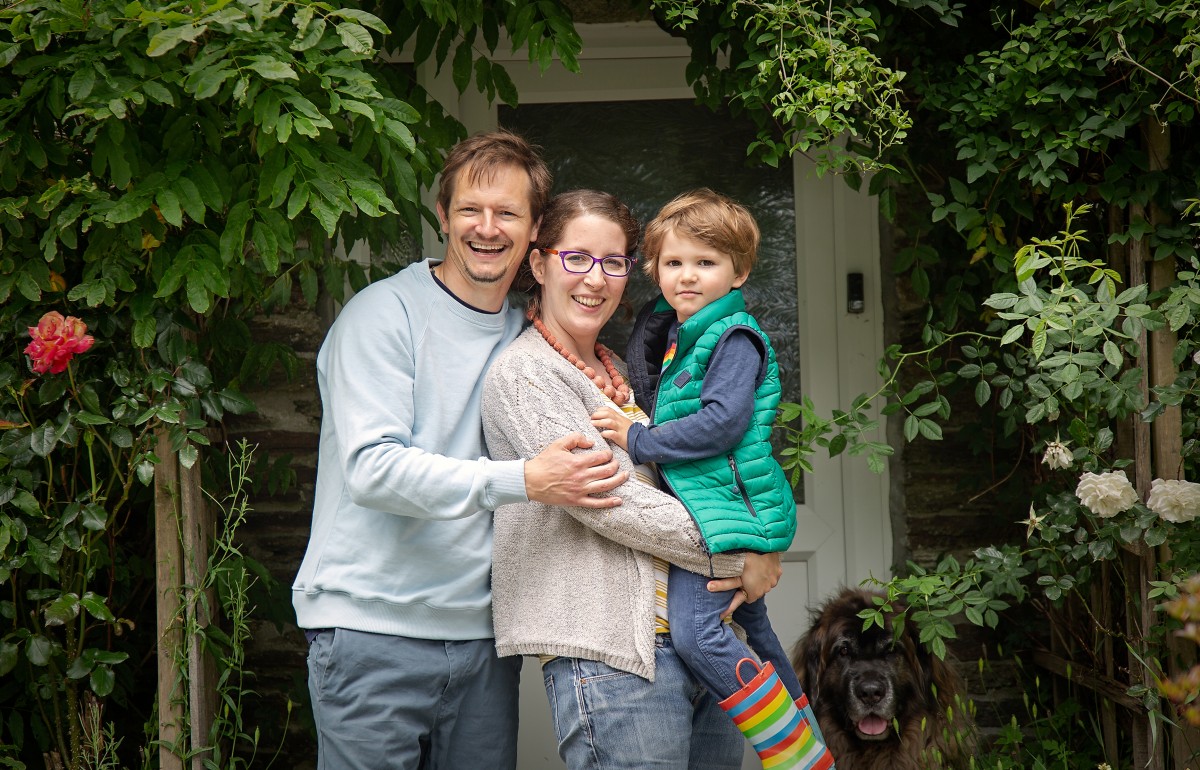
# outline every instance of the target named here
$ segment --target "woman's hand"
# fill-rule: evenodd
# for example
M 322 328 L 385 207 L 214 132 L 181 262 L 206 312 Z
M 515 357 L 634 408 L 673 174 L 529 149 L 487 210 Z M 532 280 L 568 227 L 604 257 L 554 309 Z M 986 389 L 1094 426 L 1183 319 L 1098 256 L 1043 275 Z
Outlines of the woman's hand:
M 742 604 L 759 600 L 777 585 L 782 574 L 782 567 L 779 553 L 761 554 L 746 554 L 742 575 L 738 577 L 720 579 L 709 581 L 707 587 L 710 592 L 736 590 L 732 603 L 723 616 L 728 616 Z
M 608 407 L 602 407 L 591 415 L 591 420 L 594 427 L 599 430 L 603 437 L 628 452 L 628 432 L 633 423 L 628 417 Z

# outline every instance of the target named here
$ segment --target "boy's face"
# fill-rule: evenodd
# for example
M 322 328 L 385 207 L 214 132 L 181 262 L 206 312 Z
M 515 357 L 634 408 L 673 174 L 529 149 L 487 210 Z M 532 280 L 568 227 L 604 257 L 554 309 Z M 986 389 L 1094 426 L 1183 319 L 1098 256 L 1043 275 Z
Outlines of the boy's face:
M 683 323 L 705 306 L 725 296 L 733 289 L 742 287 L 749 273 L 736 273 L 731 256 L 692 238 L 668 231 L 663 239 L 657 267 L 659 288 L 668 302 L 676 311 L 679 322 Z

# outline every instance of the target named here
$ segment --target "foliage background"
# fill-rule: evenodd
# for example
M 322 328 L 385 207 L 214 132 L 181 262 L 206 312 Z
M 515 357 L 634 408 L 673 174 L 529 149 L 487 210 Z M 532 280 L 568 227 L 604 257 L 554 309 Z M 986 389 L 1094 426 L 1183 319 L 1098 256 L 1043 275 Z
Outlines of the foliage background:
M 153 703 L 139 664 L 153 644 L 146 622 L 149 483 L 158 460 L 149 436 L 163 425 L 185 465 L 223 453 L 226 416 L 252 408 L 244 392 L 272 372 L 294 372 L 298 362 L 285 345 L 256 343 L 248 319 L 360 286 L 373 276 L 337 256 L 339 244 L 365 239 L 376 253 L 415 234 L 424 215 L 418 196 L 463 128 L 413 80 L 411 69 L 386 63 L 377 52 L 407 45 L 416 62 L 437 61 L 460 90 L 473 87 L 511 104 L 518 98 L 504 69 L 489 59 L 503 37 L 541 66 L 575 67 L 580 45 L 566 6 L 553 0 L 355 4 L 252 1 L 178 3 L 12 2 L 0 8 L 0 549 L 0 703 L 0 753 L 37 765 L 44 750 L 80 758 L 87 737 L 73 718 L 88 691 L 100 696 L 135 754 Z M 1161 525 L 1141 509 L 1110 526 L 1095 521 L 1071 497 L 1075 477 L 1036 464 L 1046 440 L 1070 437 L 1078 467 L 1100 470 L 1128 461 L 1128 422 L 1182 406 L 1183 466 L 1176 473 L 1195 480 L 1196 237 L 1186 210 L 1200 188 L 1196 135 L 1198 2 L 953 3 L 946 0 L 769 3 L 662 0 L 630 6 L 687 38 L 695 54 L 689 73 L 703 102 L 727 101 L 761 126 L 750 158 L 766 164 L 797 151 L 871 189 L 891 227 L 900 286 L 922 316 L 882 368 L 884 386 L 842 414 L 810 404 L 797 462 L 813 451 L 857 452 L 882 462 L 890 449 L 856 440 L 882 398 L 906 440 L 939 440 L 949 422 L 967 420 L 1010 484 L 1011 521 L 1034 516 L 1027 544 L 918 567 L 893 584 L 898 595 L 925 603 L 931 645 L 954 638 L 956 609 L 988 625 L 1004 601 L 1033 602 L 1051 617 L 1071 619 L 1097 580 L 1124 576 L 1119 553 L 1138 543 L 1172 548 L 1159 576 L 1164 597 L 1197 565 L 1194 527 Z M 82 317 L 98 342 L 67 374 L 35 378 L 22 354 L 28 328 L 49 308 Z M 1179 377 L 1147 398 L 1134 388 L 1139 329 L 1174 331 Z M 1108 286 L 1103 269 L 1123 270 L 1123 248 L 1137 239 L 1177 270 L 1163 287 Z M 1170 136 L 1170 157 L 1152 162 L 1145 133 L 1161 123 Z M 1066 653 L 1103 649 L 1087 634 L 1070 638 Z M 1152 691 L 1139 691 L 1149 715 L 1161 709 Z M 1025 766 L 1025 750 L 1010 742 L 1011 766 Z M 1139 652 L 1155 657 L 1166 638 Z M 951 404 L 979 405 L 963 416 Z

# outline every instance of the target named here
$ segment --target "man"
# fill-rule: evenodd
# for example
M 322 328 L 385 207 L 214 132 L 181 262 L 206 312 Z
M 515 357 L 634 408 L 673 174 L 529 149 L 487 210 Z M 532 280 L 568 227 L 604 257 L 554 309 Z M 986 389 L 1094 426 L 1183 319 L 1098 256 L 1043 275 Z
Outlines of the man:
M 332 326 L 316 360 L 323 413 L 311 539 L 292 590 L 298 622 L 310 637 L 309 682 L 319 740 L 320 770 L 406 768 L 514 768 L 520 658 L 497 659 L 492 638 L 490 575 L 493 508 L 525 500 L 600 508 L 619 504 L 618 498 L 597 498 L 625 481 L 610 453 L 576 455 L 572 448 L 591 446 L 580 434 L 560 440 L 528 462 L 492 462 L 485 455 L 480 416 L 480 385 L 492 358 L 520 332 L 522 315 L 508 304 L 506 295 L 537 231 L 550 186 L 550 172 L 535 151 L 517 135 L 498 131 L 465 139 L 449 152 L 440 181 L 436 212 L 447 241 L 444 260 L 419 262 L 355 295 Z

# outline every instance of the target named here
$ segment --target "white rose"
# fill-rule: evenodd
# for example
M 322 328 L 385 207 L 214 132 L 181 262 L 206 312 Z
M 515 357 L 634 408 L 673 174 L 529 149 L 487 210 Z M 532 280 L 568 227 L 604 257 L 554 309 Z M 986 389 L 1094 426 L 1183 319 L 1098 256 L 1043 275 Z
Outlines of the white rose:
M 1147 502 L 1148 507 L 1164 520 L 1175 523 L 1183 523 L 1191 521 L 1200 515 L 1200 484 L 1179 480 L 1153 479 L 1150 496 Z
M 1133 507 L 1138 500 L 1137 494 L 1128 480 L 1124 471 L 1118 470 L 1101 474 L 1085 472 L 1081 477 L 1075 493 L 1082 503 L 1097 516 L 1104 518 L 1110 518 Z
M 1053 470 L 1069 468 L 1073 462 L 1073 456 L 1071 451 L 1062 443 L 1058 441 L 1052 441 L 1047 443 L 1045 451 L 1042 459 L 1042 463 L 1047 465 Z

